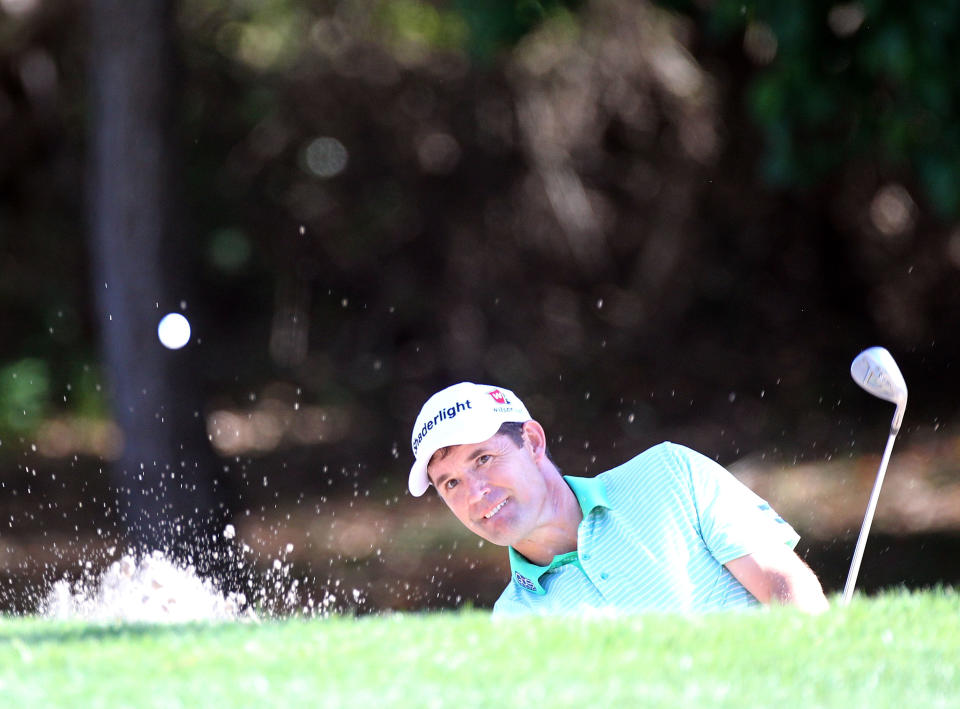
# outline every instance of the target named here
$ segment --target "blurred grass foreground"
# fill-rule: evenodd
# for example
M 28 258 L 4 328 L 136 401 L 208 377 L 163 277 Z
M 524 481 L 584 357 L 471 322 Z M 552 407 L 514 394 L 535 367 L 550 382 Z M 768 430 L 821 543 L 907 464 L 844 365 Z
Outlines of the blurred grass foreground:
M 812 618 L 787 610 L 690 617 L 655 615 L 622 618 L 536 619 L 505 624 L 476 612 L 418 615 L 396 614 L 358 619 L 183 626 L 103 625 L 0 618 L 0 690 L 12 706 L 160 707 L 186 705 L 250 707 L 318 703 L 329 708 L 367 704 L 392 707 L 420 707 L 454 703 L 474 707 L 491 707 L 514 701 L 572 707 L 596 704 L 673 707 L 702 702 L 719 708 L 774 704 L 785 707 L 900 707 L 911 701 L 926 707 L 955 706 L 960 680 L 954 659 L 960 649 L 960 618 L 956 593 L 939 592 L 920 594 L 890 593 Z

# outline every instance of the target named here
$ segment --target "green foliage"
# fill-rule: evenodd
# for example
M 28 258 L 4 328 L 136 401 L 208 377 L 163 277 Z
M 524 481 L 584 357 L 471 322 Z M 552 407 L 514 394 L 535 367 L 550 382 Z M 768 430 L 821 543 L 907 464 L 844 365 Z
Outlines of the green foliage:
M 460 15 L 454 11 L 444 9 L 419 0 L 395 0 L 380 4 L 381 21 L 395 39 L 402 42 L 421 46 L 428 49 L 461 49 L 466 43 L 469 32 L 467 27 Z
M 960 132 L 955 127 L 955 115 L 960 103 L 960 85 L 954 76 L 960 57 L 960 3 L 943 0 L 932 3 L 903 3 L 887 0 L 843 3 L 821 0 L 805 3 L 785 3 L 766 0 L 720 0 L 707 6 L 683 1 L 662 3 L 695 17 L 709 43 L 724 46 L 740 44 L 755 66 L 746 91 L 747 110 L 764 136 L 763 175 L 770 184 L 787 187 L 804 187 L 824 179 L 854 160 L 874 160 L 884 169 L 915 178 L 935 211 L 945 218 L 960 215 Z M 757 37 L 762 37 L 767 44 L 750 42 Z
M 20 432 L 31 430 L 42 418 L 47 411 L 50 388 L 50 374 L 46 361 L 34 358 L 25 358 L 0 368 L 0 428 L 11 431 Z
M 361 0 L 348 0 L 327 6 L 296 0 L 273 0 L 261 3 L 242 2 L 218 3 L 207 0 L 187 0 L 180 9 L 180 24 L 190 36 L 205 32 L 212 25 L 217 27 L 214 44 L 219 52 L 256 71 L 288 69 L 310 43 L 330 43 L 332 36 L 319 29 L 332 18 L 355 31 L 366 25 L 368 37 L 399 55 L 435 51 L 463 51 L 482 62 L 515 43 L 545 18 L 565 8 L 575 8 L 581 0 L 451 0 L 447 2 L 432 2 L 428 0 L 378 0 L 372 3 Z
M 249 2 L 237 0 L 229 3 L 213 2 L 206 0 L 192 0 L 180 4 L 180 23 L 185 30 L 192 33 L 211 25 L 217 26 L 214 42 L 218 50 L 254 71 L 282 70 L 289 67 L 301 54 L 310 26 L 310 14 L 302 0 L 266 0 L 262 2 Z
M 50 360 L 39 357 L 28 357 L 0 366 L 0 436 L 5 434 L 32 435 L 45 420 L 61 411 L 68 411 L 80 418 L 91 420 L 101 420 L 108 416 L 106 403 L 100 380 L 101 376 L 97 368 L 83 361 L 81 356 L 67 361 Z
M 455 0 L 454 5 L 468 26 L 470 33 L 470 50 L 472 55 L 482 60 L 489 59 L 499 51 L 514 44 L 544 19 L 565 9 L 576 9 L 581 3 L 575 0 Z
M 241 228 L 222 228 L 213 232 L 210 236 L 207 251 L 208 259 L 214 267 L 224 272 L 233 273 L 240 271 L 245 267 L 251 256 L 252 248 L 249 238 Z
M 65 386 L 67 393 L 63 398 L 64 403 L 70 411 L 82 418 L 94 420 L 100 420 L 107 419 L 110 414 L 101 382 L 102 374 L 98 367 L 81 361 L 70 362 L 68 381 Z
M 960 675 L 955 662 L 960 646 L 960 615 L 955 591 L 922 594 L 891 594 L 812 618 L 790 610 L 691 617 L 656 615 L 611 619 L 528 619 L 517 622 L 493 622 L 487 613 L 469 612 L 243 624 L 173 627 L 97 625 L 25 619 L 0 619 L 0 687 L 9 706 L 76 707 L 260 706 L 389 707 L 458 706 L 712 706 L 853 707 L 945 706 L 960 694 Z

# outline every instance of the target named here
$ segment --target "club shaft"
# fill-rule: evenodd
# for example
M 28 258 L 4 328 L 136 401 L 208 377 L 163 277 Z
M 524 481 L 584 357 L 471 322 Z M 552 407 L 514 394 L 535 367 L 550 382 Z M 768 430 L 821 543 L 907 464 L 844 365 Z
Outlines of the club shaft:
M 852 559 L 842 597 L 841 604 L 845 606 L 849 604 L 853 594 L 867 538 L 869 534 L 881 488 L 896 437 L 897 431 L 891 430 L 868 504 L 866 512 Z

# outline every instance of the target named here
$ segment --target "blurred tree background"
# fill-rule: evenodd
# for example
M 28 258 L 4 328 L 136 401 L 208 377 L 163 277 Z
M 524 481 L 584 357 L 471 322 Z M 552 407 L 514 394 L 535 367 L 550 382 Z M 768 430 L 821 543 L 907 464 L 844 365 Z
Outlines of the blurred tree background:
M 736 469 L 810 539 L 807 559 L 833 588 L 841 582 L 880 450 L 888 412 L 848 380 L 848 363 L 863 347 L 883 343 L 899 360 L 912 394 L 901 445 L 901 505 L 881 506 L 873 552 L 885 554 L 886 577 L 865 558 L 862 585 L 956 581 L 960 451 L 952 373 L 960 336 L 960 85 L 955 79 L 960 3 L 831 2 L 436 0 L 186 0 L 150 3 L 162 13 L 143 25 L 109 22 L 120 5 L 102 0 L 0 0 L 0 533 L 4 608 L 28 607 L 42 584 L 116 544 L 157 542 L 127 516 L 140 488 L 154 490 L 148 471 L 194 470 L 189 495 L 174 502 L 179 519 L 204 536 L 230 519 L 261 562 L 283 553 L 316 588 L 354 587 L 355 606 L 408 608 L 491 602 L 505 581 L 505 554 L 461 534 L 435 499 L 408 500 L 409 427 L 430 392 L 463 378 L 515 389 L 546 428 L 563 472 L 593 475 L 666 438 L 690 445 Z M 158 31 L 170 37 L 169 66 L 137 68 L 107 103 L 100 83 L 108 42 L 141 49 Z M 170 172 L 158 211 L 130 212 L 161 236 L 151 252 L 135 228 L 102 221 L 160 163 Z M 167 137 L 163 152 L 151 155 L 121 119 L 158 76 L 169 83 L 169 107 L 139 104 L 140 116 Z M 154 334 L 159 317 L 172 309 L 189 316 L 194 337 L 183 353 L 163 351 Z M 134 289 L 110 303 L 98 289 L 112 278 Z M 140 403 L 157 428 L 124 415 Z M 127 323 L 111 318 L 127 302 Z

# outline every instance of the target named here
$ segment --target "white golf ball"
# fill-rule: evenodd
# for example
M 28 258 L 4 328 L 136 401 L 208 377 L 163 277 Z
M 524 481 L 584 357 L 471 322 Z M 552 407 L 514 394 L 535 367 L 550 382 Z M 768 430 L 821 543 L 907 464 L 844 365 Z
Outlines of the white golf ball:
M 160 320 L 157 331 L 160 342 L 169 349 L 179 349 L 185 346 L 189 340 L 191 335 L 191 328 L 188 320 L 182 315 L 178 313 L 169 313 Z

